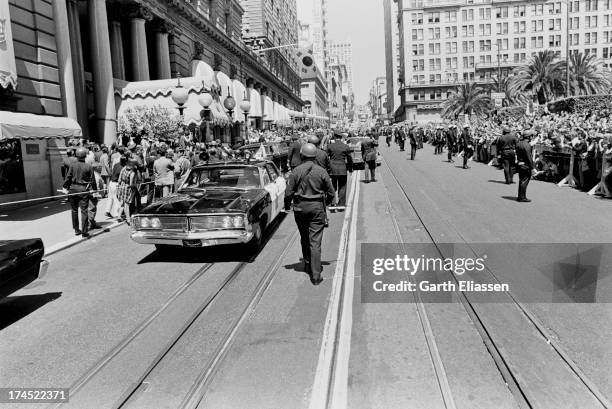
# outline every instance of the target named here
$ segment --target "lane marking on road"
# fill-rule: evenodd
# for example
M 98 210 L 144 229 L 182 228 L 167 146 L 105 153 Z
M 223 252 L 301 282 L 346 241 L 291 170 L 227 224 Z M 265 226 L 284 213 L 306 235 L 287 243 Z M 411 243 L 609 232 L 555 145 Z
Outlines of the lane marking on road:
M 354 258 L 355 248 L 357 211 L 359 196 L 359 183 L 361 172 L 357 171 L 352 174 L 350 195 L 341 233 L 337 261 L 322 338 L 321 347 L 310 402 L 309 409 L 325 409 L 329 407 L 338 408 L 346 407 L 348 380 L 348 359 L 350 355 L 350 346 L 352 323 L 352 310 L 354 279 L 354 263 L 347 264 L 347 253 Z M 332 401 L 333 405 L 327 406 Z

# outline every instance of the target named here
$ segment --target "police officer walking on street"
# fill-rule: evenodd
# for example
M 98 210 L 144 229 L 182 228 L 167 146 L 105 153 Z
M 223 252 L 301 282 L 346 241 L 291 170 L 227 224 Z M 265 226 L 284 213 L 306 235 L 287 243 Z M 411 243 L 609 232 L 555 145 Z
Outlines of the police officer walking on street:
M 289 178 L 285 195 L 285 209 L 288 210 L 293 201 L 294 216 L 300 235 L 304 267 L 314 285 L 320 284 L 323 280 L 321 274 L 322 270 L 321 259 L 321 245 L 326 217 L 325 210 L 325 201 L 330 200 L 335 200 L 335 194 L 329 174 L 321 167 L 314 162 L 317 154 L 317 148 L 313 144 L 307 143 L 301 147 L 302 164 L 295 168 Z
M 70 194 L 69 199 L 71 207 L 72 225 L 76 235 L 88 236 L 89 225 L 88 218 L 88 209 L 91 192 L 97 190 L 96 182 L 92 165 L 85 162 L 88 153 L 87 149 L 82 147 L 77 149 L 76 154 L 77 161 L 70 164 L 63 187 Z M 79 226 L 79 210 L 81 215 L 81 221 Z
M 464 127 L 462 134 L 463 148 L 463 169 L 469 169 L 468 163 L 468 159 L 472 157 L 474 153 L 473 140 L 469 126 L 467 123 Z
M 338 204 L 335 209 L 341 211 L 345 210 L 346 204 L 346 188 L 348 176 L 347 172 L 352 173 L 353 164 L 350 147 L 343 141 L 340 135 L 334 134 L 332 141 L 327 147 L 327 152 L 329 157 L 331 168 L 330 175 L 334 189 L 336 189 L 338 196 Z M 334 207 L 329 209 L 334 210 Z
M 502 163 L 504 171 L 505 181 L 506 184 L 513 184 L 513 175 L 516 157 L 516 147 L 518 140 L 514 132 L 513 132 L 507 127 L 502 128 L 502 134 L 497 143 L 497 151 Z
M 452 159 L 457 139 L 456 138 L 456 126 L 451 124 L 448 129 L 446 133 L 447 154 L 447 158 L 449 163 L 454 163 L 454 160 Z
M 533 131 L 526 131 L 521 137 L 516 147 L 516 156 L 519 179 L 518 193 L 517 202 L 530 202 L 526 195 L 527 187 L 530 181 L 534 167 L 534 164 L 532 154 L 532 148 L 528 139 L 536 133 Z

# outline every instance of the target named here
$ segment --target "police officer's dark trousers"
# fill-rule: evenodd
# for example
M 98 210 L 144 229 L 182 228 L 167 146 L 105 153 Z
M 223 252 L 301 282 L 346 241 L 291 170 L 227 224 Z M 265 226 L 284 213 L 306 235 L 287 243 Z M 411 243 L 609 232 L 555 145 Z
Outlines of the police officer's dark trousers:
M 449 144 L 447 150 L 447 156 L 448 162 L 452 162 L 453 161 L 452 159 L 453 149 L 452 145 Z
M 411 144 L 411 152 L 410 154 L 411 160 L 414 160 L 416 155 L 417 147 L 417 145 L 415 144 Z
M 88 233 L 88 209 L 90 196 L 85 187 L 83 186 L 73 184 L 69 191 L 70 194 L 69 199 L 71 207 L 72 225 L 74 230 L 84 233 Z M 79 211 L 81 215 L 81 221 L 79 225 Z M 84 192 L 81 194 L 77 194 L 73 195 L 71 194 Z
M 303 258 L 305 263 L 310 266 L 310 271 L 311 277 L 315 280 L 319 278 L 322 270 L 321 259 L 321 246 L 326 216 L 324 203 L 320 200 L 312 201 L 307 201 L 301 200 L 294 205 L 294 214 L 300 235 Z
M 519 165 L 518 168 L 519 179 L 518 194 L 518 200 L 527 199 L 526 194 L 527 188 L 531 178 L 531 169 L 524 165 Z
M 404 144 L 405 144 L 404 140 L 402 140 L 400 139 L 398 143 L 399 143 L 400 151 L 404 151 Z
M 337 205 L 342 207 L 346 206 L 346 193 L 347 175 L 330 175 L 332 183 L 332 185 L 336 191 L 338 196 L 338 203 Z
M 504 171 L 505 181 L 508 184 L 513 182 L 513 178 L 515 162 L 515 156 L 514 152 L 510 151 L 505 151 L 507 152 L 502 152 L 501 157 L 503 167 Z
M 463 163 L 463 167 L 466 168 L 468 163 L 469 158 L 474 154 L 473 148 L 471 147 L 466 147 L 464 150 Z

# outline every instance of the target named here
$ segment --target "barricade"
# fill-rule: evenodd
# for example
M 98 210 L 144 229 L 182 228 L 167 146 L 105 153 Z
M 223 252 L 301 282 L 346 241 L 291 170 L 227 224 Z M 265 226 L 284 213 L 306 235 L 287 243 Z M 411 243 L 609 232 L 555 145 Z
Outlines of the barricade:
M 597 185 L 592 188 L 588 193 L 590 195 L 601 195 L 608 198 L 612 197 L 612 193 L 607 187 L 605 183 L 605 178 L 608 171 L 611 171 L 610 168 L 609 162 L 612 157 L 612 152 L 607 154 L 603 154 L 601 157 L 602 162 L 601 167 L 601 175 L 600 180 Z

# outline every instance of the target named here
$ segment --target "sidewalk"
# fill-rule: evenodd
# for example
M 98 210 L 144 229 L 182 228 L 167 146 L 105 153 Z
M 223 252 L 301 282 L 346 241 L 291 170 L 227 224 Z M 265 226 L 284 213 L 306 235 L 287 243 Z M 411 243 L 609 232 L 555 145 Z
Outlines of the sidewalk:
M 86 239 L 75 235 L 71 222 L 71 212 L 69 203 L 60 200 L 56 200 L 25 207 L 20 209 L 8 210 L 4 209 L 0 205 L 0 240 L 35 238 L 42 238 L 45 248 L 46 255 L 75 244 Z M 120 225 L 116 219 L 107 219 L 105 215 L 106 204 L 108 199 L 101 199 L 98 204 L 96 217 L 96 221 L 102 228 L 90 232 L 93 236 Z

